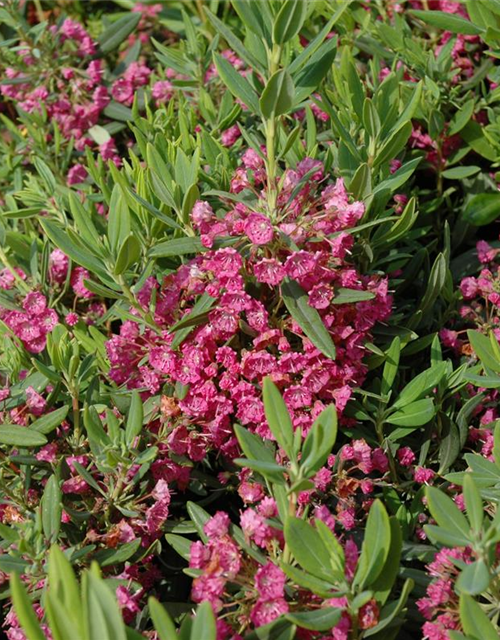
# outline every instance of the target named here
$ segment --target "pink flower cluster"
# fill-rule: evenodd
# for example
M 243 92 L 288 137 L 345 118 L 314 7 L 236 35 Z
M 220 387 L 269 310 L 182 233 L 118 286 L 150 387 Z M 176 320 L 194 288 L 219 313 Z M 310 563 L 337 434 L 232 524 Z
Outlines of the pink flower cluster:
M 433 640 L 449 640 L 448 630 L 455 630 L 460 628 L 458 607 L 458 597 L 454 588 L 454 584 L 460 572 L 454 561 L 467 563 L 471 561 L 471 554 L 469 549 L 456 548 L 452 549 L 444 548 L 436 554 L 434 561 L 426 568 L 433 579 L 427 588 L 426 596 L 416 602 L 420 613 L 427 621 L 423 626 L 424 639 Z
M 197 203 L 192 211 L 193 225 L 200 230 L 203 244 L 210 246 L 220 237 L 237 236 L 250 247 L 243 254 L 231 247 L 209 250 L 190 261 L 165 279 L 160 288 L 155 280 L 149 280 L 138 298 L 142 305 L 148 306 L 152 289 L 156 288 L 155 322 L 165 329 L 160 337 L 150 330 L 140 331 L 138 324 L 127 320 L 106 345 L 111 367 L 110 376 L 114 382 L 156 393 L 165 382 L 182 386 L 185 391 L 181 399 L 172 398 L 176 410 L 165 416 L 170 430 L 169 445 L 176 454 L 191 457 L 190 443 L 195 432 L 198 445 L 194 459 L 200 459 L 209 447 L 233 458 L 238 451 L 231 424 L 236 421 L 267 438 L 271 436 L 265 420 L 260 388 L 263 377 L 269 375 L 281 387 L 295 426 L 305 433 L 324 406 L 334 401 L 340 413 L 350 398 L 352 386 L 360 384 L 366 374 L 363 345 L 375 323 L 389 316 L 391 305 L 386 280 L 376 276 L 362 276 L 344 260 L 353 238 L 347 232 L 328 237 L 354 223 L 363 211 L 361 203 L 349 203 L 342 182 L 325 188 L 317 200 L 322 213 L 313 217 L 309 209 L 303 216 L 299 210 L 311 206 L 313 185 L 308 181 L 287 210 L 288 222 L 275 225 L 264 215 L 238 205 L 222 219 L 216 217 L 208 202 Z M 337 348 L 337 357 L 334 362 L 315 347 L 282 305 L 278 309 L 279 293 L 277 288 L 285 277 L 295 280 L 307 294 L 311 307 L 317 309 Z M 200 296 L 213 301 L 207 314 L 180 345 L 175 344 L 176 334 L 168 329 L 191 313 Z M 355 304 L 335 304 L 335 292 L 339 286 L 373 293 L 373 299 Z M 312 162 L 308 163 L 319 175 L 323 169 Z M 290 240 L 298 247 L 290 250 Z
M 22 303 L 22 310 L 10 310 L 0 307 L 0 318 L 14 333 L 22 342 L 26 349 L 32 353 L 40 353 L 45 348 L 47 335 L 52 331 L 58 322 L 58 318 L 57 314 L 54 310 L 47 307 L 47 301 L 44 295 L 38 292 L 31 292 L 27 294 Z

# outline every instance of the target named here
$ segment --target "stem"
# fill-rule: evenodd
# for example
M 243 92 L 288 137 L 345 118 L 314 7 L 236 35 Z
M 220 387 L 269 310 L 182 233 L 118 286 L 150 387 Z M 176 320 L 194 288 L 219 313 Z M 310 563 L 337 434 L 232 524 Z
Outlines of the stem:
M 275 128 L 276 122 L 273 117 L 265 122 L 266 139 L 267 161 L 267 192 L 268 208 L 270 217 L 273 218 L 275 213 L 277 197 L 276 182 L 276 168 L 275 145 Z
M 3 249 L 0 246 L 0 260 L 4 265 L 11 273 L 20 289 L 25 293 L 30 293 L 30 288 L 23 280 L 16 271 L 15 269 L 6 255 Z
M 72 407 L 73 413 L 74 433 L 74 437 L 77 447 L 80 439 L 80 418 L 79 401 L 78 390 L 75 388 L 73 388 L 72 393 Z

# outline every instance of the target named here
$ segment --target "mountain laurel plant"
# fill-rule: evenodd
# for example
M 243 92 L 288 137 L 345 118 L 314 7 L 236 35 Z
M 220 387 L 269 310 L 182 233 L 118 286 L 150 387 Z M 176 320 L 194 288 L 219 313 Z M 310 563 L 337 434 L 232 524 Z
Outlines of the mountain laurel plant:
M 500 357 L 499 183 L 500 137 L 500 0 L 194 0 L 67 2 L 60 0 L 4 0 L 0 7 L 0 575 L 2 629 L 9 640 L 124 638 L 233 640 L 490 639 L 499 634 Z

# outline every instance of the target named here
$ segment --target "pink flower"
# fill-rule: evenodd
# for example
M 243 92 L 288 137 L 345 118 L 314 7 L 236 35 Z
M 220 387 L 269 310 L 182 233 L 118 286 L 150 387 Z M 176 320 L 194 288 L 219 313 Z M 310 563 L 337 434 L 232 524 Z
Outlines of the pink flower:
M 68 175 L 67 179 L 68 185 L 72 185 L 82 183 L 87 178 L 88 174 L 86 168 L 80 164 L 76 164 L 68 171 Z
M 26 404 L 32 414 L 36 416 L 40 416 L 44 413 L 46 406 L 46 400 L 31 386 L 26 387 Z
M 286 577 L 282 570 L 273 563 L 269 562 L 265 565 L 260 567 L 255 574 L 255 586 L 259 595 L 259 600 L 266 601 L 283 598 L 286 579 Z
M 229 528 L 230 521 L 227 513 L 219 511 L 204 525 L 204 531 L 206 535 L 210 538 L 218 538 L 227 535 Z
M 254 245 L 263 245 L 272 241 L 274 234 L 273 228 L 269 218 L 261 214 L 253 213 L 246 220 L 244 229 L 246 234 Z
M 77 297 L 84 298 L 91 298 L 94 294 L 84 286 L 83 281 L 85 279 L 90 279 L 90 273 L 85 269 L 81 267 L 75 267 L 72 271 L 70 282 L 74 292 Z
M 223 132 L 221 136 L 221 141 L 224 146 L 229 147 L 233 146 L 237 140 L 241 136 L 241 132 L 238 125 L 236 124 L 231 127 Z
M 412 465 L 416 457 L 412 450 L 408 447 L 403 447 L 397 450 L 397 456 L 399 463 L 403 466 L 408 466 Z
M 279 285 L 284 278 L 286 274 L 285 270 L 281 264 L 274 258 L 264 258 L 254 265 L 254 275 L 259 282 L 274 286 Z
M 69 312 L 65 317 L 65 322 L 71 327 L 75 326 L 78 322 L 79 318 L 77 314 L 73 312 Z
M 258 601 L 250 613 L 250 617 L 254 625 L 257 627 L 265 625 L 271 622 L 283 614 L 288 612 L 288 603 L 282 598 L 279 599 L 266 601 Z
M 435 474 L 433 470 L 423 467 L 417 466 L 414 471 L 414 478 L 415 482 L 422 484 L 429 482 L 433 478 Z

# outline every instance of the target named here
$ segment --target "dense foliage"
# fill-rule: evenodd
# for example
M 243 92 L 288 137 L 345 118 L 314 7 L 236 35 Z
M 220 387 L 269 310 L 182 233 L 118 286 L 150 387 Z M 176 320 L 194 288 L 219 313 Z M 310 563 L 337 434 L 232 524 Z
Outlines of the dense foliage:
M 4 0 L 0 4 L 0 576 L 3 632 L 9 640 L 201 640 L 347 640 L 364 639 L 494 640 L 500 631 L 500 432 L 497 403 L 500 386 L 500 191 L 500 0 L 165 0 L 158 2 L 113 1 Z

